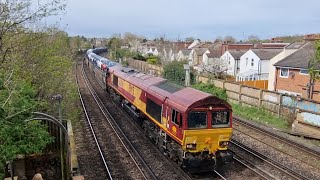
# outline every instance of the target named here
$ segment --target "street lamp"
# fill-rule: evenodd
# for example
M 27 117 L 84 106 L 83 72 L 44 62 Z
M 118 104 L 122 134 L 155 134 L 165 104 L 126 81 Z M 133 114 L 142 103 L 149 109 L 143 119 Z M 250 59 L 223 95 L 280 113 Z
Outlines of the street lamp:
M 186 87 L 190 86 L 190 66 L 187 64 L 182 65 L 184 66 L 184 70 L 186 71 L 185 80 L 185 85 Z
M 59 133 L 60 137 L 59 139 L 60 143 L 60 151 L 61 167 L 61 172 L 62 180 L 66 179 L 64 177 L 64 159 L 63 152 L 62 133 L 61 129 L 59 129 Z M 58 106 L 59 117 L 59 121 L 62 125 L 62 113 L 61 102 L 63 98 L 61 94 L 59 94 L 52 96 L 53 101 L 54 100 L 58 100 L 59 105 Z

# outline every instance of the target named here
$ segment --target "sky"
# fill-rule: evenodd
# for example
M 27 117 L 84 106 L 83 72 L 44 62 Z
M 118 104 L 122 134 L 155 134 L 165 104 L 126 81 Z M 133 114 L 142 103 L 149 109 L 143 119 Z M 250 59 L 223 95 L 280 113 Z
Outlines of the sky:
M 58 22 L 60 28 L 67 32 L 71 36 L 82 35 L 86 37 L 109 37 L 116 33 L 122 33 L 129 32 L 144 36 L 150 39 L 164 37 L 171 40 L 184 40 L 188 37 L 198 38 L 202 40 L 213 40 L 218 37 L 230 35 L 234 37 L 238 40 L 244 40 L 251 35 L 255 35 L 262 39 L 279 36 L 290 35 L 316 33 L 320 33 L 320 0 L 219 0 L 129 0 L 68 0 L 66 14 L 59 17 L 52 17 L 46 20 L 48 24 Z

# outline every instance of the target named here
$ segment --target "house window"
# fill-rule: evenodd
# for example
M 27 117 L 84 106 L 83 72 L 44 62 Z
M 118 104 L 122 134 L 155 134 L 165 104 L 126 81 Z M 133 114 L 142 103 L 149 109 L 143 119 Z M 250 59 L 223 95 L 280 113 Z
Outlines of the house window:
M 248 64 L 248 58 L 246 58 L 246 67 Z
M 287 68 L 281 68 L 280 71 L 280 77 L 287 78 L 288 78 L 289 74 L 289 69 Z
M 252 59 L 251 62 L 251 66 L 254 66 L 254 59 Z
M 228 62 L 229 66 L 231 63 L 230 59 Z
M 300 69 L 300 74 L 307 75 L 309 74 L 307 69 Z

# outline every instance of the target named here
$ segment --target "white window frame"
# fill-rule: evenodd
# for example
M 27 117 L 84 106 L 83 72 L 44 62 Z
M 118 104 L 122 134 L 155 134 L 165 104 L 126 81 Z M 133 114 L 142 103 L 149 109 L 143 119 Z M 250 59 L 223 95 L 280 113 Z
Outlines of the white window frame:
M 307 69 L 300 69 L 299 74 L 304 75 L 309 75 L 309 73 Z M 306 73 L 302 73 L 301 70 L 306 70 L 308 72 Z
M 248 66 L 248 56 L 246 59 L 246 66 Z
M 284 78 L 288 78 L 289 76 L 289 68 L 280 68 L 279 75 L 279 77 Z M 288 71 L 287 76 L 282 76 L 281 74 L 283 73 L 281 73 L 283 69 L 287 69 Z
M 251 59 L 251 65 L 253 68 L 254 64 L 254 59 Z

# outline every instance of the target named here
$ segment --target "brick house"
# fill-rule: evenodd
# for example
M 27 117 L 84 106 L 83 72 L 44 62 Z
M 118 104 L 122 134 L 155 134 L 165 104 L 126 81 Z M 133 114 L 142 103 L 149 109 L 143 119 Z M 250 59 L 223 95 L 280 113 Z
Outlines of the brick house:
M 308 68 L 309 60 L 313 57 L 315 53 L 314 44 L 313 42 L 308 42 L 302 47 L 298 50 L 280 61 L 274 64 L 276 68 L 275 75 L 275 90 L 281 93 L 285 93 L 293 95 L 301 96 L 305 98 L 309 98 L 320 102 L 320 82 L 318 81 L 312 82 L 312 81 L 308 73 Z

